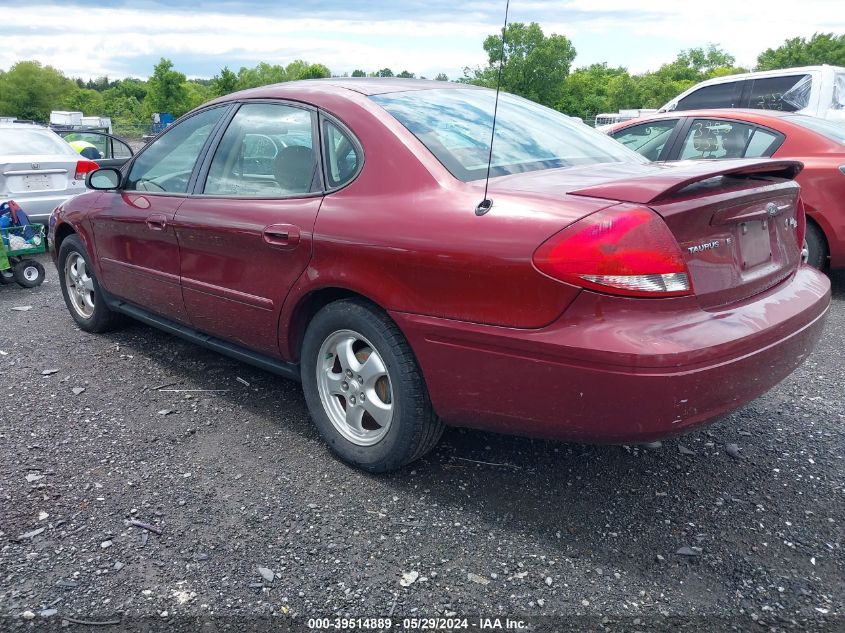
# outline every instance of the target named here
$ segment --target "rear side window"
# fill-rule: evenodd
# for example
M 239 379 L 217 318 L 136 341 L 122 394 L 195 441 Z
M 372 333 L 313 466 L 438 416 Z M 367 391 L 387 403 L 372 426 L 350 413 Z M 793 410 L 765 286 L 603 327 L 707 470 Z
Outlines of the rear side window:
M 790 112 L 806 108 L 809 104 L 810 92 L 812 85 L 812 76 L 808 74 L 761 78 L 754 80 L 752 86 L 749 98 L 749 108 L 764 109 Z
M 326 165 L 326 175 L 328 187 L 333 188 L 342 186 L 350 181 L 358 171 L 361 159 L 359 151 L 350 136 L 329 120 L 323 122 L 324 150 Z
M 833 98 L 831 107 L 834 109 L 845 109 L 845 73 L 836 73 L 834 83 Z
M 784 137 L 780 134 L 760 128 L 755 127 L 745 152 L 744 157 L 748 158 L 769 157 L 776 151 L 783 141 Z
M 739 99 L 741 92 L 741 82 L 733 81 L 707 86 L 698 89 L 688 95 L 679 101 L 676 110 L 708 109 L 715 108 L 730 108 L 739 106 Z
M 653 161 L 659 159 L 660 155 L 677 123 L 677 119 L 667 119 L 631 126 L 610 135 L 624 145 Z

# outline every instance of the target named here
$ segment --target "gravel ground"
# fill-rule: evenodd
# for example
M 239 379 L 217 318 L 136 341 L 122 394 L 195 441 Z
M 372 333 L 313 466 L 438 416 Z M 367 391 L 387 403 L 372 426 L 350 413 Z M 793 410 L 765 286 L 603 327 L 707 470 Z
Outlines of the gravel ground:
M 646 630 L 667 628 L 675 615 L 695 630 L 836 629 L 845 625 L 845 555 L 843 551 L 845 274 L 834 275 L 834 300 L 821 345 L 801 369 L 770 393 L 716 424 L 655 448 L 573 445 L 452 429 L 429 457 L 389 477 L 365 475 L 334 460 L 311 426 L 299 386 L 136 323 L 109 335 L 91 336 L 76 329 L 62 302 L 55 271 L 49 262 L 47 283 L 36 290 L 0 286 L 0 366 L 5 383 L 0 415 L 0 629 L 13 630 L 80 620 L 144 622 L 148 630 L 191 630 L 200 618 L 208 631 L 263 622 L 304 631 L 307 618 L 318 616 L 469 617 L 471 629 L 478 629 L 478 617 L 559 616 L 525 621 L 532 630 L 575 628 Z

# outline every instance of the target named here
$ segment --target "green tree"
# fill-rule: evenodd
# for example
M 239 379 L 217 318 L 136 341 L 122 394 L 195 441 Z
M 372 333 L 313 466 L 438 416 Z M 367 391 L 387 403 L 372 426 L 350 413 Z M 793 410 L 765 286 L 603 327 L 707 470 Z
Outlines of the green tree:
M 15 64 L 0 77 L 0 115 L 13 116 L 22 119 L 30 119 L 40 121 L 47 121 L 51 110 L 57 109 L 72 90 L 76 89 L 74 82 L 66 77 L 58 70 L 50 66 L 42 66 L 38 61 L 22 61 Z
M 438 81 L 449 81 L 449 77 L 444 73 L 441 72 L 436 75 L 435 80 Z
M 161 112 L 168 112 L 178 117 L 185 113 L 188 109 L 188 91 L 186 87 L 186 79 L 185 75 L 173 69 L 173 64 L 169 59 L 161 58 L 148 82 L 148 92 L 146 96 L 144 105 L 148 113 Z
M 262 62 L 253 68 L 241 67 L 238 73 L 238 78 L 236 88 L 240 90 L 283 82 L 287 80 L 286 69 L 279 65 L 274 65 L 264 62 Z
M 73 88 L 61 102 L 62 109 L 73 111 L 80 111 L 87 115 L 101 115 L 104 111 L 104 105 L 103 94 L 94 89 L 86 89 Z
M 403 71 L 397 74 L 396 77 L 401 78 L 409 78 L 407 79 L 415 78 L 415 74 L 410 72 L 406 70 L 403 70 Z
M 198 81 L 192 80 L 185 83 L 186 98 L 183 104 L 183 111 L 186 112 L 195 108 L 212 99 L 215 95 L 210 87 Z
M 577 69 L 567 76 L 563 83 L 563 88 L 560 100 L 554 105 L 557 109 L 567 114 L 580 117 L 586 121 L 594 117 L 597 113 L 615 110 L 615 95 L 611 97 L 611 89 L 614 79 L 624 76 L 630 80 L 630 76 L 624 68 L 609 68 L 603 63 Z
M 376 72 L 374 76 L 379 77 L 393 77 L 394 75 L 393 71 L 389 68 L 384 68 Z
M 576 55 L 576 50 L 568 38 L 562 35 L 545 36 L 539 24 L 533 22 L 529 24 L 515 22 L 508 25 L 506 31 L 502 34 L 487 36 L 483 45 L 488 57 L 488 67 L 465 70 L 463 81 L 494 88 L 497 80 L 499 65 L 502 58 L 502 37 L 505 36 L 504 60 L 502 68 L 501 86 L 503 90 L 514 93 L 548 106 L 554 106 L 562 97 L 564 80 Z
M 354 77 L 366 77 L 367 75 L 365 71 L 358 69 L 357 69 L 352 72 L 351 76 Z
M 238 77 L 228 66 L 224 66 L 221 70 L 220 74 L 213 77 L 210 86 L 212 94 L 216 96 L 222 96 L 236 91 L 237 87 Z
M 327 78 L 331 77 L 331 71 L 324 64 L 308 64 L 305 68 L 300 71 L 296 77 L 296 79 L 312 79 Z
M 845 34 L 837 35 L 830 33 L 816 33 L 808 40 L 802 37 L 789 38 L 780 46 L 776 48 L 770 48 L 760 54 L 757 59 L 757 70 L 768 70 L 810 65 L 828 64 L 841 66 L 845 65 Z

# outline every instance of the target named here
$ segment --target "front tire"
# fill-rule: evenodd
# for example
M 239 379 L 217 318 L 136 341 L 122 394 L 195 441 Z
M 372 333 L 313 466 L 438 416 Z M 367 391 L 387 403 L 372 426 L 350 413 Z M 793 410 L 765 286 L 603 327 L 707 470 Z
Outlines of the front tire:
M 806 227 L 806 231 L 805 242 L 808 253 L 806 263 L 817 269 L 822 270 L 826 267 L 828 255 L 827 242 L 824 235 L 821 231 L 818 226 L 808 221 Z
M 404 336 L 386 314 L 370 303 L 359 299 L 346 299 L 329 304 L 317 313 L 308 326 L 303 343 L 301 368 L 303 388 L 310 413 L 320 434 L 329 446 L 343 461 L 370 472 L 378 473 L 395 470 L 421 457 L 435 446 L 443 433 L 443 425 L 434 413 L 420 369 Z
M 80 238 L 76 235 L 71 235 L 63 240 L 59 249 L 58 268 L 61 290 L 69 312 L 81 329 L 87 332 L 99 333 L 111 330 L 119 325 L 120 315 L 110 310 L 107 305 L 88 254 Z

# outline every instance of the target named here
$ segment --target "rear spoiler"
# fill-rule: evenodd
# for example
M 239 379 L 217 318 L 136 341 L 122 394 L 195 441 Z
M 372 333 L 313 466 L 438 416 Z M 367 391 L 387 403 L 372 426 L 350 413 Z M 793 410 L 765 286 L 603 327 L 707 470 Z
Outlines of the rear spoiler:
M 742 178 L 756 178 L 771 177 L 792 180 L 803 168 L 802 162 L 791 160 L 749 159 L 714 160 L 687 161 L 671 164 L 662 164 L 663 172 L 648 175 L 616 180 L 571 191 L 571 195 L 608 199 L 615 201 L 648 204 L 662 201 L 675 195 L 690 185 L 719 176 L 728 176 Z

